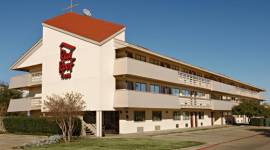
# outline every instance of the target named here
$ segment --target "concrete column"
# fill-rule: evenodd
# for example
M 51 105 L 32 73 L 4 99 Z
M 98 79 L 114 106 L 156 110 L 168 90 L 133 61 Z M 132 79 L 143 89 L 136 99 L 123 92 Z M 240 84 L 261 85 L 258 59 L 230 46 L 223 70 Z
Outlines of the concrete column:
M 222 111 L 221 114 L 221 125 L 224 125 L 224 115 Z
M 103 111 L 99 110 L 97 111 L 96 112 L 96 136 L 98 137 L 102 137 L 102 112 Z
M 27 116 L 30 117 L 31 116 L 31 112 L 29 111 L 27 111 Z
M 211 125 L 214 126 L 214 112 L 211 112 Z

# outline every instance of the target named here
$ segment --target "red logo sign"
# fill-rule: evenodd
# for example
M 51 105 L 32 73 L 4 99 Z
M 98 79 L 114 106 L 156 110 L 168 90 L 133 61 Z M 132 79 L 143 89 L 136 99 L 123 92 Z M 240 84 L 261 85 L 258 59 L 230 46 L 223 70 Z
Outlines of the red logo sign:
M 74 61 L 75 63 L 76 58 L 72 58 L 72 55 L 74 51 L 76 48 L 76 47 L 71 45 L 64 42 L 62 42 L 60 46 L 60 57 L 59 68 L 59 72 L 61 76 L 62 79 L 70 79 L 71 77 L 72 70 L 74 66 Z

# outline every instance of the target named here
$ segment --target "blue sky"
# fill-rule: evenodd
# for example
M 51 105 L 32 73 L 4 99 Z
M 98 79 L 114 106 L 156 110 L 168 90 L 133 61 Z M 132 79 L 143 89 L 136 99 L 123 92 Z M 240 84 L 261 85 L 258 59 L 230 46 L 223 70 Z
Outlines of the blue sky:
M 126 33 L 127 41 L 138 44 L 158 52 L 187 62 L 197 66 L 203 67 L 264 88 L 270 92 L 270 4 L 270 0 L 172 0 L 168 1 L 164 0 L 116 0 L 112 1 L 104 0 L 76 0 L 80 5 L 74 11 L 80 13 L 83 8 L 90 8 L 95 17 L 123 24 L 127 27 Z M 64 8 L 69 5 L 69 0 L 7 0 L 1 1 L 0 8 L 0 41 L 1 45 L 0 49 L 1 53 L 0 66 L 0 80 L 8 82 L 10 77 L 21 72 L 9 71 L 9 67 L 13 63 L 42 36 L 42 30 L 41 22 L 51 17 L 65 13 Z M 270 93 L 266 97 L 270 99 Z

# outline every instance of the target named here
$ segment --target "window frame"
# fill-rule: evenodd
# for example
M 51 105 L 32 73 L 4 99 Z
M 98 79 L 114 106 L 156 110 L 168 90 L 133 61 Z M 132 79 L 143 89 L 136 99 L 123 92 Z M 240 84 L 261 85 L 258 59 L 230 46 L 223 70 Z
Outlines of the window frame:
M 145 111 L 134 111 L 134 119 L 133 117 L 134 122 L 144 122 L 145 120 Z M 143 116 L 137 116 L 138 114 L 141 115 Z M 143 114 L 140 114 L 141 113 Z M 140 118 L 141 117 L 143 118 Z
M 190 120 L 190 112 L 186 111 L 184 111 L 183 113 L 182 111 L 183 120 Z
M 146 92 L 147 90 L 147 84 L 146 83 L 136 82 L 135 83 L 135 91 L 137 91 Z M 137 90 L 137 85 L 139 85 L 139 90 Z M 144 90 L 142 90 L 143 88 L 142 89 L 143 86 L 141 85 L 144 85 Z
M 152 121 L 162 121 L 162 111 L 152 111 Z M 156 117 L 156 115 L 157 115 L 157 116 Z M 157 120 L 157 118 L 158 118 L 158 119 Z
M 126 80 L 126 87 L 127 87 L 127 90 L 134 90 L 134 82 L 133 81 L 128 81 L 128 80 Z M 131 88 L 129 88 L 129 85 L 131 85 Z M 129 84 L 130 83 L 130 84 Z
M 181 120 L 181 112 L 179 111 L 173 111 L 173 120 Z
M 146 62 L 146 56 L 143 56 L 139 54 L 135 54 L 135 59 L 141 61 Z
M 174 96 L 179 96 L 180 94 L 180 89 L 178 88 L 173 87 L 172 89 L 171 87 L 171 94 Z M 175 91 L 179 91 L 178 92 L 176 95 Z
M 150 92 L 153 93 L 160 93 L 160 86 L 156 84 L 150 84 Z M 152 91 L 152 86 L 154 89 L 154 91 Z
M 198 115 L 198 119 L 203 120 L 204 118 L 204 112 L 199 112 Z

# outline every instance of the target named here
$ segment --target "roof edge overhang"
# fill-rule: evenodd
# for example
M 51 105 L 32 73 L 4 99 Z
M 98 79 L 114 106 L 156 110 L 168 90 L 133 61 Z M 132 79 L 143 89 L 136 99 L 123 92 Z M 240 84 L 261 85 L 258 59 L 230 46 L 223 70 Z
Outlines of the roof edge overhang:
M 239 81 L 227 76 L 225 76 L 221 74 L 210 71 L 206 69 L 201 68 L 188 63 L 186 63 L 177 59 L 166 56 L 163 55 L 148 49 L 140 46 L 129 43 L 128 42 L 117 39 L 115 39 L 115 42 L 120 45 L 123 45 L 118 47 L 121 48 L 128 47 L 140 50 L 140 51 L 144 52 L 161 57 L 162 58 L 179 63 L 192 68 L 205 72 L 212 74 L 216 76 L 218 76 L 232 81 L 235 82 L 245 85 L 258 90 L 262 92 L 265 92 L 266 90 L 262 88 L 259 88 L 255 86 L 251 85 L 250 84 Z
M 88 42 L 92 43 L 96 45 L 101 46 L 118 35 L 127 29 L 126 28 L 126 27 L 123 28 L 107 38 L 100 42 L 96 41 L 93 40 L 73 33 L 59 28 L 49 25 L 45 23 L 42 23 L 43 27 L 46 27 L 57 31 L 71 36 L 75 37 Z
M 10 66 L 9 70 L 19 70 L 23 71 L 25 69 L 21 68 L 19 68 L 17 67 L 21 64 L 30 56 L 42 45 L 42 38 L 40 38 L 35 44 L 24 53 L 22 54 L 23 55 L 18 58 L 20 59 L 16 59 L 18 60 Z

